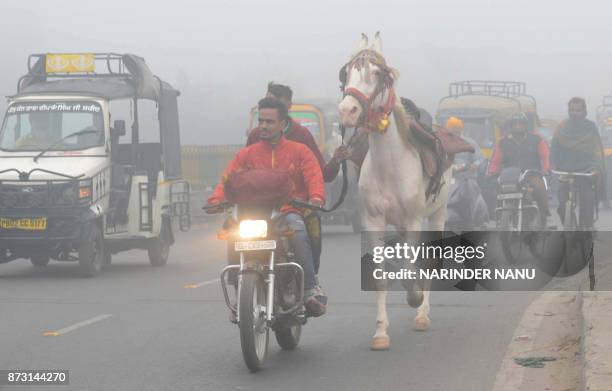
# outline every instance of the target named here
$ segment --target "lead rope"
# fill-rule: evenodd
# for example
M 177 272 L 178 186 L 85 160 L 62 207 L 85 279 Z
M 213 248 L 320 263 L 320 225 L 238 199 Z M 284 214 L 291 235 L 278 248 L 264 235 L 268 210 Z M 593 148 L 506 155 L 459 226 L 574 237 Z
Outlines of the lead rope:
M 343 202 L 345 198 L 348 188 L 347 163 L 345 158 L 341 163 L 342 177 L 343 175 L 342 182 L 342 186 L 340 195 L 337 201 L 333 204 L 331 208 L 327 209 L 325 208 L 321 208 L 321 211 L 328 213 L 332 212 L 338 208 Z M 342 141 L 341 145 L 344 146 L 345 131 L 345 127 L 340 124 L 340 129 L 341 133 Z

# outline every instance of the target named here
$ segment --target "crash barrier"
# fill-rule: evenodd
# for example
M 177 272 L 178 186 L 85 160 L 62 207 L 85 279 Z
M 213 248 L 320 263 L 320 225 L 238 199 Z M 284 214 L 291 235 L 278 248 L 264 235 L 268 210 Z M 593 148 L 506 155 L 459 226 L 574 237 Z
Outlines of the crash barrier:
M 234 156 L 244 145 L 210 145 L 206 146 L 185 146 L 181 147 L 181 156 L 183 177 L 188 180 L 195 191 L 210 190 L 217 184 L 229 162 Z
M 231 160 L 243 145 L 218 145 L 196 146 L 191 145 L 181 147 L 181 156 L 183 177 L 188 180 L 191 186 L 191 193 L 190 197 L 192 204 L 190 211 L 191 217 L 195 223 L 211 220 L 210 215 L 205 214 L 201 207 L 210 195 L 222 176 L 223 172 Z

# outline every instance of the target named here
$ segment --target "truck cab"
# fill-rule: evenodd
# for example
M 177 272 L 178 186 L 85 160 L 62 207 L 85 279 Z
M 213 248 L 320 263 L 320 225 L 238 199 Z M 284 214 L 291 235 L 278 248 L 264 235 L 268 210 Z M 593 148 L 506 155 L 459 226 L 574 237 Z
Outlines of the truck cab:
M 99 274 L 103 265 L 111 262 L 112 254 L 133 249 L 146 249 L 152 266 L 166 265 L 176 230 L 189 230 L 189 183 L 181 178 L 180 142 L 177 99 L 179 92 L 151 73 L 143 58 L 130 54 L 95 53 L 91 54 L 33 54 L 28 59 L 28 73 L 19 79 L 17 93 L 10 97 L 0 133 L 0 264 L 21 258 L 30 259 L 34 266 L 45 267 L 50 260 L 78 261 L 82 275 L 89 277 Z

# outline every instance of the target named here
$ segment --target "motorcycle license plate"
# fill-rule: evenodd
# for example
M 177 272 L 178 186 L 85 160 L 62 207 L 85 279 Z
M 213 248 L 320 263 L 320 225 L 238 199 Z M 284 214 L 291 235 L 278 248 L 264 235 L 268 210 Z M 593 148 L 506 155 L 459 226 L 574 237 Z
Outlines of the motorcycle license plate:
M 0 218 L 0 229 L 10 230 L 14 229 L 17 230 L 40 231 L 46 230 L 47 226 L 47 218 L 20 218 L 16 219 L 10 218 Z
M 519 199 L 523 197 L 522 193 L 512 193 L 508 194 L 499 194 L 497 197 L 498 200 L 517 199 Z
M 235 242 L 235 251 L 247 251 L 268 250 L 276 250 L 276 240 L 266 240 L 264 241 L 239 241 Z

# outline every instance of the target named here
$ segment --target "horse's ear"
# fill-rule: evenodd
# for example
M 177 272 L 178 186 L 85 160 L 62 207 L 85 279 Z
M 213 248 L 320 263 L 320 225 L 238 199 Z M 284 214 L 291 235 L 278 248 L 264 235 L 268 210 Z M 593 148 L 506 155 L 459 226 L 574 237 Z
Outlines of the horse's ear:
M 366 34 L 362 32 L 361 36 L 361 40 L 359 45 L 358 50 L 359 51 L 366 49 L 368 45 L 368 38 Z
M 396 81 L 398 80 L 400 76 L 400 71 L 395 68 L 389 67 L 390 70 L 394 81 Z
M 382 53 L 382 41 L 380 35 L 380 31 L 376 32 L 373 45 L 373 48 L 376 52 L 381 53 Z

